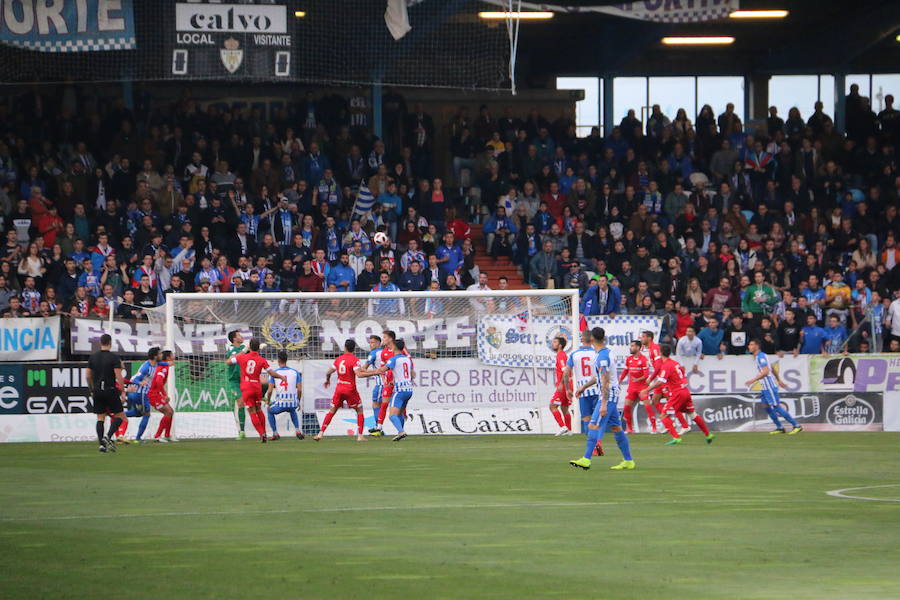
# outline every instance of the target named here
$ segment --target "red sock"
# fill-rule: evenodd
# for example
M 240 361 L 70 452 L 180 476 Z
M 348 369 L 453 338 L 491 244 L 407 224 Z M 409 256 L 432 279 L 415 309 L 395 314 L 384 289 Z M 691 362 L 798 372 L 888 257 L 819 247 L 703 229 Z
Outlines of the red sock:
M 554 417 L 560 428 L 566 427 L 565 426 L 564 420 L 560 411 L 556 410 L 551 410 L 551 413 Z
M 361 435 L 363 431 L 364 423 L 365 418 L 363 413 L 358 413 L 357 416 L 358 434 Z
M 324 433 L 327 428 L 329 425 L 335 413 L 328 412 L 330 413 L 327 413 L 323 421 L 323 423 L 320 430 L 320 433 Z
M 166 425 L 165 434 L 166 437 L 171 437 L 171 431 L 173 420 L 174 415 L 168 417 L 168 420 Z
M 650 403 L 644 406 L 648 414 L 649 419 L 651 424 L 651 431 L 657 431 L 656 422 L 656 412 L 653 407 L 652 403 Z
M 687 428 L 689 427 L 688 422 L 684 414 L 680 412 L 676 412 L 676 416 L 682 428 Z
M 265 420 L 262 412 L 258 411 L 252 413 L 253 419 L 253 423 L 260 437 L 264 437 L 267 433 Z
M 380 409 L 378 415 L 378 419 L 377 421 L 378 425 L 382 425 L 384 422 L 386 416 L 389 402 L 382 401 Z M 327 421 L 330 422 L 330 417 Z
M 117 437 L 119 437 L 124 436 L 127 430 L 129 422 L 129 420 L 126 416 L 122 421 L 121 425 L 117 431 Z
M 167 422 L 169 417 L 164 415 L 163 416 L 158 426 L 158 428 L 154 438 L 158 438 L 164 435 L 165 430 Z
M 564 423 L 565 423 L 565 427 L 570 430 L 572 429 L 572 417 L 571 413 L 563 413 Z
M 668 416 L 664 416 L 662 419 L 662 422 L 666 429 L 670 434 L 674 438 L 678 438 L 680 437 L 677 432 L 674 426 L 672 419 Z
M 703 419 L 700 415 L 696 415 L 693 420 L 698 426 L 705 435 L 709 435 L 710 433 L 708 427 Z
M 633 429 L 633 406 L 629 405 L 626 405 L 623 411 L 624 420 L 626 424 L 626 429 L 630 430 Z

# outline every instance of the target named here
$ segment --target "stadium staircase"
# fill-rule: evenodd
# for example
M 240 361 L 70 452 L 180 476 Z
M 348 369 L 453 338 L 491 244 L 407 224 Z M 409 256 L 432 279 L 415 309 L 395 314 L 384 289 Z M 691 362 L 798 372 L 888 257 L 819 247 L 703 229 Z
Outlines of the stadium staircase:
M 482 224 L 471 224 L 471 238 L 477 253 L 477 263 L 481 270 L 486 271 L 489 275 L 489 286 L 493 289 L 499 288 L 499 276 L 505 276 L 509 279 L 509 289 L 532 289 L 530 285 L 524 280 L 519 270 L 509 257 L 500 257 L 496 259 L 491 258 L 486 247 Z

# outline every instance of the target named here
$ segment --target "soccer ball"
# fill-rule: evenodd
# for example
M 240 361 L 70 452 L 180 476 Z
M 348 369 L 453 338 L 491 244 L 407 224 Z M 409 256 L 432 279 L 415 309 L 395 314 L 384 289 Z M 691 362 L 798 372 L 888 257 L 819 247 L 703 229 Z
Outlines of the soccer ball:
M 388 235 L 383 232 L 375 232 L 373 239 L 376 245 L 382 245 L 389 240 Z

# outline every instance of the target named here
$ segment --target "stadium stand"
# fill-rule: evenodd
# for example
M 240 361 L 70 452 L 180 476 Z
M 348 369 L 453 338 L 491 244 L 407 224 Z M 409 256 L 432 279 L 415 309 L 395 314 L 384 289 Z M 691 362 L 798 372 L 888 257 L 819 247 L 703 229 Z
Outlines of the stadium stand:
M 318 96 L 312 91 L 276 110 L 225 102 L 201 103 L 186 95 L 170 104 L 132 110 L 120 98 L 100 98 L 90 87 L 71 84 L 22 93 L 0 108 L 0 191 L 6 240 L 0 265 L 0 309 L 5 315 L 42 314 L 141 316 L 141 309 L 160 304 L 166 291 L 284 291 L 336 289 L 342 253 L 348 253 L 353 289 L 370 289 L 375 271 L 387 268 L 401 289 L 423 289 L 437 276 L 442 288 L 477 286 L 479 270 L 487 271 L 491 288 L 505 275 L 511 287 L 580 287 L 586 314 L 655 313 L 666 317 L 663 339 L 681 338 L 690 324 L 705 339 L 713 317 L 725 332 L 724 352 L 741 353 L 746 348 L 727 344 L 731 331 L 760 334 L 778 351 L 799 349 L 799 338 L 784 328 L 785 311 L 834 350 L 853 349 L 896 350 L 896 334 L 876 340 L 900 281 L 900 222 L 896 213 L 900 186 L 895 153 L 900 123 L 891 95 L 877 116 L 855 90 L 846 98 L 848 133 L 838 133 L 830 116 L 820 111 L 806 117 L 793 108 L 785 122 L 773 111 L 763 128 L 747 129 L 734 114 L 716 115 L 705 105 L 694 123 L 681 110 L 673 118 L 654 108 L 645 124 L 628 115 L 604 138 L 597 129 L 579 139 L 568 107 L 558 116 L 508 110 L 497 116 L 485 105 L 473 115 L 463 106 L 448 123 L 437 123 L 422 106 L 391 90 L 384 106 L 384 138 L 374 137 L 369 99 L 357 90 Z M 371 242 L 376 230 L 390 234 L 390 242 L 378 248 Z M 411 277 L 408 264 L 418 261 L 425 267 Z M 437 137 L 450 141 L 437 153 Z

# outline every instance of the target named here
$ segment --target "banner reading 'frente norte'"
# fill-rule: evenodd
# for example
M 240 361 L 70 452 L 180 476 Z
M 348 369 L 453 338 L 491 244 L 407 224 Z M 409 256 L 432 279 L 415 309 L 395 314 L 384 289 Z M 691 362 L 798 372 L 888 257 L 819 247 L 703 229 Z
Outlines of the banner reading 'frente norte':
M 127 50 L 136 48 L 136 43 L 132 0 L 7 0 L 0 3 L 0 43 L 35 51 L 58 53 Z

